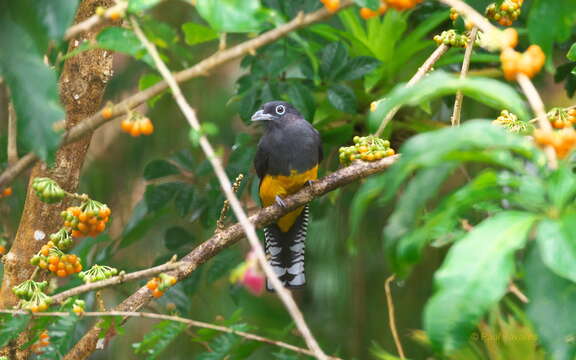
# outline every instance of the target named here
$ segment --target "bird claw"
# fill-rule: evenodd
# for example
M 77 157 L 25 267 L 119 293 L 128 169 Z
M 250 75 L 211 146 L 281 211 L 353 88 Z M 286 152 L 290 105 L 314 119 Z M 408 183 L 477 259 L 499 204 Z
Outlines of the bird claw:
M 315 180 L 308 180 L 307 182 L 306 180 L 305 186 L 310 186 L 316 182 Z
M 276 195 L 275 199 L 276 205 L 277 203 L 280 207 L 284 208 L 288 207 L 287 206 L 284 200 L 278 195 Z

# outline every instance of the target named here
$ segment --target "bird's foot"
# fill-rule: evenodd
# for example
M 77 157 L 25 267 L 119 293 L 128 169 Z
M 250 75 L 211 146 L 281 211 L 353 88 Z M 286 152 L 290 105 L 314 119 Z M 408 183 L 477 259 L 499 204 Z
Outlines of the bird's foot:
M 288 207 L 287 206 L 284 200 L 278 195 L 276 195 L 275 199 L 276 205 L 277 203 L 280 207 L 284 208 Z
M 308 180 L 307 182 L 306 180 L 305 186 L 310 186 L 316 182 L 316 180 Z

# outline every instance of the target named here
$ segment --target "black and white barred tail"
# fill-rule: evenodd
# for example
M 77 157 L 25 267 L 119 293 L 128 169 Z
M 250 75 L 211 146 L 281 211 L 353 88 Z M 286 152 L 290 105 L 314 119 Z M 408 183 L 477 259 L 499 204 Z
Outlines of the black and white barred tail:
M 269 262 L 278 277 L 286 288 L 297 288 L 302 287 L 306 284 L 305 273 L 305 242 L 307 233 L 309 218 L 309 209 L 307 204 L 288 232 L 282 232 L 276 224 L 270 225 L 264 229 L 266 254 Z M 271 282 L 267 279 L 267 288 L 270 292 L 273 290 Z

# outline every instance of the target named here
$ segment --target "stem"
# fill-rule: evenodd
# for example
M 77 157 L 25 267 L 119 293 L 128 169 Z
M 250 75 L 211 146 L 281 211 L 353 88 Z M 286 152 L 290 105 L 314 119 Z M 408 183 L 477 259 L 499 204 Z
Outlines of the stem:
M 473 24 L 481 30 L 486 33 L 493 31 L 501 31 L 493 25 L 482 15 L 470 6 L 461 0 L 439 0 L 439 1 L 448 5 L 455 9 L 459 13 L 463 15 L 469 19 Z
M 227 176 L 224 169 L 213 148 L 205 135 L 201 135 L 199 141 L 201 147 L 212 166 L 228 201 L 232 209 L 243 229 L 255 253 L 262 268 L 272 284 L 274 289 L 286 307 L 307 344 L 317 358 L 321 360 L 328 359 L 321 349 L 306 323 L 300 310 L 288 291 L 284 287 L 267 261 L 266 257 L 253 225 L 249 220 L 233 190 L 230 181 Z M 194 111 L 184 97 L 178 84 L 160 57 L 155 46 L 148 41 L 135 19 L 131 18 L 131 23 L 136 35 L 147 49 L 160 73 L 170 87 L 172 95 L 186 118 L 194 130 L 201 133 L 201 127 Z
M 436 62 L 449 50 L 449 46 L 442 44 L 437 47 L 437 48 L 423 64 L 418 70 L 414 76 L 410 79 L 406 85 L 406 87 L 410 87 L 414 85 L 420 81 L 431 69 Z M 375 134 L 378 138 L 382 133 L 388 124 L 400 109 L 400 106 L 397 106 L 390 111 L 384 118 Z
M 219 219 L 217 220 L 215 232 L 222 231 L 225 227 L 225 225 L 226 215 L 230 207 L 229 202 L 228 200 L 224 200 L 223 206 L 220 213 Z M 233 192 L 237 192 L 239 188 L 244 177 L 244 175 L 243 174 L 239 174 L 236 178 L 232 186 Z
M 549 132 L 553 131 L 551 124 L 547 119 L 547 117 L 544 104 L 538 92 L 529 77 L 522 73 L 517 74 L 517 81 L 528 100 L 536 116 L 539 127 L 543 130 Z M 554 148 L 551 146 L 547 146 L 543 148 L 548 160 L 548 164 L 551 169 L 556 169 L 558 165 L 556 154 Z
M 478 29 L 475 25 L 470 32 L 470 38 L 467 44 L 464 57 L 460 75 L 460 79 L 465 79 L 467 76 L 470 64 L 472 54 L 478 30 Z M 458 90 L 455 101 L 452 119 L 452 126 L 460 126 L 461 111 L 463 102 L 463 94 L 461 90 Z
M 304 349 L 281 341 L 277 341 L 254 334 L 235 330 L 229 327 L 222 326 L 176 316 L 145 312 L 109 311 L 111 312 L 85 312 L 80 315 L 82 317 L 107 317 L 112 316 L 135 317 L 141 318 L 172 321 L 186 324 L 190 326 L 209 329 L 226 333 L 230 333 L 250 340 L 257 341 L 287 349 L 299 353 L 312 356 L 314 355 L 310 350 Z M 49 312 L 31 313 L 27 311 L 17 310 L 4 310 L 0 309 L 0 313 L 6 313 L 16 315 L 30 315 L 34 317 L 55 316 L 64 317 L 77 315 L 67 312 Z M 330 356 L 326 359 L 333 360 L 341 360 L 340 358 Z
M 400 340 L 398 334 L 396 326 L 395 317 L 395 313 L 393 300 L 390 288 L 390 284 L 395 278 L 395 273 L 386 279 L 385 284 L 385 290 L 388 308 L 389 322 L 389 326 L 392 333 L 397 350 L 401 359 L 405 359 L 404 351 Z

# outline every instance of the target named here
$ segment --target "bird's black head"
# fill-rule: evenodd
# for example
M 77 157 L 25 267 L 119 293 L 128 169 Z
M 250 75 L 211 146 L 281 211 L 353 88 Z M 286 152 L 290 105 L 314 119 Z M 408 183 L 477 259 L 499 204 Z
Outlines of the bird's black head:
M 301 118 L 301 114 L 290 104 L 286 102 L 280 101 L 272 101 L 267 103 L 266 103 L 251 117 L 251 121 L 281 121 L 292 118 Z

